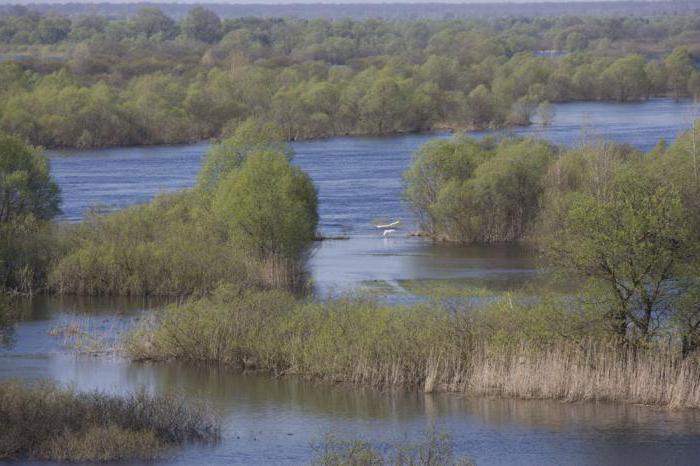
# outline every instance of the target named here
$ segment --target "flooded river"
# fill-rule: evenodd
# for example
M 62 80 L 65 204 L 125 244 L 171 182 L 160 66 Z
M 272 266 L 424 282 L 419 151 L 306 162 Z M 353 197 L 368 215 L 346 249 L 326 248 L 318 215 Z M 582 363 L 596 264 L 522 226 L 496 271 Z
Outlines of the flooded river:
M 23 311 L 23 319 L 0 349 L 0 378 L 53 379 L 85 390 L 94 388 L 118 392 L 145 388 L 153 392 L 175 392 L 212 404 L 224 419 L 224 439 L 218 446 L 187 448 L 162 462 L 166 464 L 304 464 L 312 458 L 312 445 L 330 431 L 341 437 L 360 437 L 384 446 L 406 436 L 415 437 L 432 426 L 452 434 L 458 454 L 472 458 L 478 464 L 697 464 L 700 453 L 700 413 L 693 411 L 671 411 L 611 404 L 503 400 L 405 392 L 386 393 L 316 384 L 289 378 L 273 380 L 266 376 L 178 364 L 132 364 L 116 357 L 78 357 L 65 348 L 66 338 L 54 330 L 73 323 L 111 341 L 158 302 L 53 299 L 36 299 Z M 340 292 L 369 284 L 382 284 L 395 293 L 405 293 L 405 283 L 417 280 L 454 279 L 507 287 L 528 281 L 536 275 L 534 258 L 520 247 L 460 247 L 434 244 L 417 238 L 404 237 L 417 227 L 401 198 L 403 172 L 409 165 L 413 151 L 429 139 L 450 137 L 447 133 L 375 137 L 342 137 L 294 143 L 295 162 L 310 173 L 319 190 L 320 230 L 325 235 L 348 235 L 348 240 L 323 241 L 309 263 L 318 296 Z M 185 146 L 120 148 L 100 150 L 50 152 L 52 171 L 63 191 L 63 221 L 78 221 L 94 204 L 113 209 L 147 201 L 158 193 L 191 187 L 208 146 L 203 143 Z M 579 103 L 557 105 L 554 123 L 546 128 L 535 125 L 504 132 L 518 135 L 543 137 L 561 144 L 573 145 L 596 139 L 610 139 L 648 150 L 661 138 L 671 140 L 690 124 L 694 109 L 690 103 L 656 100 L 632 104 Z M 377 218 L 402 219 L 400 235 L 384 240 L 372 225 Z

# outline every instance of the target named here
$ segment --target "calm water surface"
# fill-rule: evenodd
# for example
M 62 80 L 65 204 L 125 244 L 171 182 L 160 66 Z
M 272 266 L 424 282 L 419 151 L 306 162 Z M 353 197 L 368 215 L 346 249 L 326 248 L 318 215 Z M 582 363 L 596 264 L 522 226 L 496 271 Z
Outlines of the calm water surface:
M 65 348 L 66 338 L 47 335 L 54 327 L 76 323 L 110 343 L 158 303 L 96 300 L 40 299 L 28 304 L 10 339 L 0 347 L 0 379 L 15 377 L 26 379 L 49 378 L 81 388 L 123 392 L 143 387 L 153 392 L 175 392 L 210 403 L 224 418 L 224 440 L 217 447 L 187 448 L 162 464 L 302 464 L 311 460 L 311 445 L 329 431 L 344 437 L 361 437 L 383 445 L 407 436 L 415 437 L 433 425 L 452 434 L 459 454 L 468 456 L 480 464 L 698 464 L 700 460 L 700 412 L 690 411 L 673 412 L 642 407 L 605 404 L 475 399 L 454 396 L 396 392 L 389 393 L 319 385 L 288 378 L 273 381 L 264 376 L 178 364 L 132 364 L 118 358 L 76 356 Z M 378 138 L 346 137 L 295 143 L 296 163 L 310 173 L 319 189 L 321 229 L 324 234 L 348 234 L 350 240 L 322 242 L 309 263 L 319 295 L 341 292 L 369 282 L 383 283 L 400 294 L 403 280 L 458 279 L 510 286 L 532 279 L 536 272 L 532 256 L 517 247 L 461 248 L 404 237 L 417 227 L 401 199 L 401 173 L 410 165 L 411 155 L 422 143 L 449 133 L 404 135 Z M 204 143 L 186 146 L 121 148 L 92 151 L 50 152 L 52 171 L 63 190 L 63 221 L 78 221 L 92 205 L 113 209 L 147 201 L 158 193 L 191 187 L 208 146 Z M 547 128 L 534 126 L 501 133 L 541 136 L 560 144 L 575 145 L 585 140 L 610 139 L 650 150 L 660 138 L 672 139 L 689 124 L 693 111 L 692 104 L 660 100 L 636 104 L 581 103 L 557 105 L 555 123 Z M 372 224 L 378 218 L 402 219 L 401 235 L 386 239 L 379 237 Z

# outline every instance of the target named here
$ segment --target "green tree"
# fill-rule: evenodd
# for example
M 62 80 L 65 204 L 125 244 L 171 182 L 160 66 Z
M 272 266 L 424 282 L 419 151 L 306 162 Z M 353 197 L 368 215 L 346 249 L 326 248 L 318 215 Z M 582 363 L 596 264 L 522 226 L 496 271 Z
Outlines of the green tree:
M 471 237 L 459 238 L 464 241 L 493 242 L 516 241 L 521 239 L 528 233 L 540 211 L 541 202 L 544 191 L 544 179 L 548 168 L 556 153 L 555 147 L 543 141 L 511 139 L 502 141 L 497 147 L 493 156 L 486 159 L 477 169 L 474 177 L 465 184 L 465 204 L 470 207 L 461 216 L 471 219 L 478 227 Z
M 401 83 L 392 77 L 382 77 L 375 81 L 360 102 L 361 110 L 361 117 L 367 132 L 372 133 L 381 134 L 395 131 L 400 125 L 400 120 L 403 115 L 405 96 Z
M 71 23 L 68 18 L 59 16 L 46 16 L 39 21 L 36 32 L 37 36 L 39 42 L 45 44 L 54 44 L 63 40 L 67 37 L 71 30 Z
M 210 192 L 216 188 L 221 180 L 225 178 L 228 174 L 241 167 L 249 155 L 256 152 L 271 151 L 283 153 L 291 160 L 293 154 L 286 142 L 282 130 L 274 124 L 254 119 L 249 119 L 236 128 L 232 136 L 212 146 L 207 155 L 206 160 L 198 177 L 198 187 Z
M 130 20 L 130 26 L 134 33 L 138 35 L 142 34 L 147 37 L 151 37 L 157 35 L 165 39 L 173 39 L 177 34 L 177 26 L 174 20 L 165 14 L 158 8 L 146 7 L 138 10 L 134 16 Z
M 601 77 L 602 82 L 605 90 L 610 97 L 620 102 L 645 98 L 650 85 L 645 70 L 645 61 L 640 55 L 631 55 L 617 60 L 607 68 Z
M 691 250 L 691 233 L 678 191 L 672 187 L 661 185 L 636 170 L 624 168 L 616 174 L 612 190 L 605 196 L 576 193 L 570 194 L 562 228 L 553 232 L 543 240 L 543 246 L 552 262 L 564 271 L 590 278 L 608 292 L 610 298 L 605 316 L 613 333 L 623 339 L 651 337 L 665 310 L 665 302 L 669 297 L 670 285 L 677 267 L 686 261 Z
M 0 223 L 8 222 L 20 216 L 30 215 L 40 219 L 51 219 L 59 212 L 60 196 L 58 187 L 51 177 L 47 160 L 40 151 L 23 143 L 19 138 L 0 133 Z
M 483 128 L 488 126 L 496 120 L 498 111 L 495 96 L 485 85 L 481 84 L 469 93 L 465 103 L 465 108 L 466 118 L 469 125 L 474 128 Z
M 573 32 L 567 35 L 566 42 L 566 49 L 571 52 L 575 52 L 584 50 L 588 46 L 588 41 L 586 37 L 582 34 L 578 32 Z
M 273 257 L 280 256 L 294 260 L 300 258 L 314 238 L 318 221 L 317 204 L 317 195 L 310 177 L 298 168 L 292 165 L 285 154 L 271 151 L 262 151 L 250 155 L 239 170 L 234 171 L 221 181 L 215 193 L 213 208 L 215 215 L 227 226 L 229 233 L 234 240 L 254 251 L 260 257 Z
M 696 260 L 695 263 L 682 269 L 677 284 L 679 292 L 674 298 L 673 303 L 673 313 L 671 317 L 671 321 L 679 332 L 681 340 L 681 346 L 682 354 L 686 356 L 700 348 L 700 264 Z
M 664 62 L 667 73 L 668 86 L 676 99 L 688 94 L 688 81 L 695 69 L 693 65 L 693 58 L 686 47 L 676 47 L 671 54 L 667 56 Z
M 406 186 L 404 194 L 412 209 L 418 216 L 422 229 L 432 236 L 437 236 L 440 231 L 441 214 L 439 201 L 442 192 L 449 183 L 454 181 L 459 183 L 472 177 L 476 169 L 483 161 L 487 155 L 486 148 L 490 142 L 480 143 L 470 137 L 458 136 L 450 140 L 441 140 L 431 141 L 422 146 L 416 154 L 409 169 L 404 175 Z
M 53 237 L 49 234 L 50 226 L 47 221 L 58 213 L 60 199 L 58 187 L 50 176 L 48 164 L 42 153 L 36 149 L 26 145 L 16 137 L 0 134 L 0 290 L 10 290 L 21 293 L 31 294 L 44 284 L 53 248 L 52 245 Z
M 200 6 L 196 6 L 190 10 L 187 16 L 182 22 L 181 27 L 187 37 L 204 42 L 211 43 L 217 42 L 221 38 L 222 30 L 222 26 L 221 21 L 217 14 Z

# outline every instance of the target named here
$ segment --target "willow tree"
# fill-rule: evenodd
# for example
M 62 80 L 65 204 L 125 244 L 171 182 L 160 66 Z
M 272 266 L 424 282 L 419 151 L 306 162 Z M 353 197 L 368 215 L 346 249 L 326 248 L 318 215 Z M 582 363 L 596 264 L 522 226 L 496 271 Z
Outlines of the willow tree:
M 0 290 L 12 290 L 17 292 L 30 294 L 44 282 L 51 253 L 50 238 L 47 234 L 48 223 L 59 211 L 60 196 L 58 187 L 50 176 L 48 162 L 40 151 L 25 144 L 17 137 L 0 134 Z
M 609 298 L 604 316 L 609 323 L 611 331 L 622 339 L 651 338 L 669 310 L 667 305 L 675 289 L 673 285 L 679 268 L 690 260 L 694 250 L 692 230 L 678 190 L 671 186 L 660 184 L 636 170 L 626 167 L 617 173 L 611 189 L 606 195 L 600 196 L 579 192 L 570 193 L 562 227 L 551 232 L 542 243 L 552 262 L 562 270 L 571 274 L 589 278 L 601 286 Z
M 59 211 L 60 196 L 58 187 L 51 177 L 47 160 L 40 151 L 23 143 L 19 138 L 4 134 L 0 134 L 0 223 L 5 223 L 25 215 L 31 215 L 39 219 L 45 220 L 53 218 Z
M 280 257 L 294 260 L 300 258 L 315 236 L 318 220 L 316 191 L 310 177 L 299 168 L 292 165 L 284 153 L 266 150 L 249 155 L 239 170 L 232 171 L 220 182 L 213 199 L 213 212 L 226 227 L 232 240 L 263 258 Z

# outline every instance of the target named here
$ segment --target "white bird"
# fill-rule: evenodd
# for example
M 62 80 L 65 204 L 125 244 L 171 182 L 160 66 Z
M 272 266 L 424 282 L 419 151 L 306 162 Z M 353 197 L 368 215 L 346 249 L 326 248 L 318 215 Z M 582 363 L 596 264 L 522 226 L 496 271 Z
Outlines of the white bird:
M 400 223 L 400 219 L 395 221 L 388 224 L 382 225 L 375 225 L 376 228 L 381 229 L 387 229 L 396 226 Z
M 384 237 L 388 236 L 397 230 L 394 229 L 385 229 L 382 234 Z

